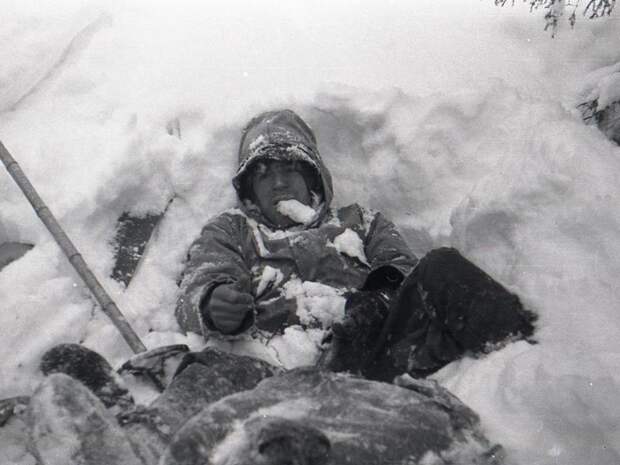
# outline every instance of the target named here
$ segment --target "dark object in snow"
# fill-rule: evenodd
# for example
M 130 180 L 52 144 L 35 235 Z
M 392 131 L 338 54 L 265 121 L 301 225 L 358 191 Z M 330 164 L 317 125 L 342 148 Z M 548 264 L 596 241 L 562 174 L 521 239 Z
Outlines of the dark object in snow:
M 28 405 L 29 397 L 25 396 L 15 396 L 17 397 L 8 398 L 0 400 L 0 427 L 4 426 L 8 421 L 16 412 L 18 409 L 23 408 Z
M 47 351 L 43 356 L 40 364 L 40 368 L 44 375 L 48 376 L 55 373 L 63 373 L 79 381 L 94 393 L 103 403 L 107 407 L 117 406 L 123 409 L 133 406 L 134 402 L 127 389 L 120 385 L 116 374 L 107 361 L 100 354 L 77 344 L 60 344 Z
M 121 375 L 127 373 L 154 385 L 161 392 L 172 381 L 172 377 L 176 371 L 180 363 L 183 356 L 189 352 L 189 347 L 184 344 L 176 344 L 156 348 L 136 355 L 129 359 L 119 368 L 118 373 Z
M 0 271 L 6 266 L 16 260 L 22 257 L 23 255 L 34 247 L 33 244 L 16 242 L 5 242 L 0 245 Z
M 122 435 L 128 437 L 136 457 L 146 464 L 156 464 L 170 440 L 170 436 L 188 419 L 209 405 L 231 394 L 253 389 L 261 380 L 274 374 L 278 370 L 266 363 L 249 357 L 237 356 L 209 348 L 197 353 L 189 353 L 185 355 L 172 382 L 163 393 L 148 408 L 131 404 L 110 404 L 109 398 L 98 394 L 113 382 L 108 364 L 97 354 L 87 349 L 72 345 L 65 345 L 53 349 L 45 355 L 46 372 L 50 374 L 37 390 L 30 403 L 30 416 L 32 420 L 33 442 L 41 463 L 79 463 L 83 465 L 106 465 L 118 462 L 102 462 L 100 457 L 108 457 L 104 452 L 97 452 L 98 448 L 112 447 L 112 438 Z M 94 375 L 90 376 L 86 373 L 88 365 L 94 367 Z M 128 461 L 118 463 L 134 463 L 134 454 L 129 454 Z M 50 441 L 56 444 L 56 451 L 49 450 Z M 54 415 L 62 415 L 67 418 L 54 419 Z M 56 372 L 50 372 L 50 366 L 55 368 Z M 117 414 L 119 405 L 123 410 Z M 83 384 L 88 383 L 90 390 Z M 47 460 L 52 453 L 51 461 Z
M 536 315 L 524 308 L 519 299 L 478 267 L 460 255 L 455 248 L 439 248 L 428 253 L 404 282 L 397 300 L 389 346 L 390 356 L 397 367 L 405 368 L 407 372 L 425 376 L 468 353 L 475 355 L 485 353 L 513 340 L 529 338 L 533 334 Z
M 172 382 L 160 396 L 149 406 L 158 412 L 164 422 L 169 425 L 172 432 L 176 431 L 185 421 L 208 405 L 219 400 L 224 397 L 241 391 L 253 389 L 260 381 L 277 373 L 279 370 L 265 362 L 250 357 L 234 355 L 212 348 L 207 348 L 200 352 L 192 352 L 186 355 L 179 366 Z
M 528 338 L 533 334 L 536 315 L 525 309 L 518 298 L 452 248 L 440 248 L 429 252 L 406 279 L 393 299 L 387 321 L 382 316 L 387 312 L 381 293 L 363 292 L 348 298 L 345 321 L 334 327 L 332 346 L 325 356 L 322 365 L 329 370 L 359 373 L 370 379 L 390 381 L 398 374 L 407 373 L 416 376 L 425 376 L 466 354 L 482 354 L 498 346 L 514 340 Z M 379 336 L 380 324 L 385 327 Z
M 146 246 L 155 228 L 164 215 L 165 211 L 154 214 L 147 214 L 142 217 L 135 216 L 127 212 L 122 213 L 117 222 L 116 235 L 114 240 L 115 256 L 114 255 L 115 263 L 112 272 L 111 277 L 115 280 L 128 286 L 136 271 L 139 263 L 145 251 Z
M 227 397 L 203 410 L 189 421 L 177 432 L 160 463 L 165 465 L 214 464 L 232 463 L 236 465 L 255 464 L 333 465 L 386 463 L 393 464 L 430 463 L 487 464 L 502 464 L 501 448 L 492 446 L 479 429 L 477 415 L 435 382 L 408 379 L 407 388 L 304 367 L 264 380 L 255 389 Z
M 581 112 L 583 120 L 588 124 L 594 124 L 611 140 L 620 146 L 620 101 L 613 102 L 602 108 L 598 109 L 598 98 L 581 104 L 577 107 Z

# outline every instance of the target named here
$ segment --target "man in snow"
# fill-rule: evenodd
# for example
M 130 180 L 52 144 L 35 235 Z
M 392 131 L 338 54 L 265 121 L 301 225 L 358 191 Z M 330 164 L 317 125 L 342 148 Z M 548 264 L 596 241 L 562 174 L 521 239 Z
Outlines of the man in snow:
M 522 309 L 518 299 L 452 249 L 437 249 L 418 262 L 393 224 L 380 213 L 372 213 L 356 204 L 337 209 L 331 208 L 333 189 L 331 175 L 321 159 L 313 131 L 299 116 L 290 110 L 263 113 L 252 119 L 243 132 L 239 149 L 239 166 L 233 181 L 239 200 L 239 209 L 222 214 L 207 224 L 189 251 L 187 265 L 180 285 L 181 295 L 175 313 L 182 329 L 218 339 L 271 338 L 292 326 L 307 329 L 318 326 L 326 332 L 329 350 L 318 362 L 331 369 L 363 372 L 368 376 L 388 379 L 399 372 L 426 374 L 469 352 L 481 352 L 488 343 L 496 344 L 512 336 L 529 336 L 532 332 L 532 315 Z M 299 309 L 299 296 L 291 292 L 291 281 L 318 283 L 342 291 L 347 301 L 343 318 L 322 319 L 320 315 L 309 317 Z M 388 350 L 381 350 L 386 339 L 390 340 Z
M 327 371 L 350 371 L 372 379 L 390 381 L 401 373 L 423 376 L 468 353 L 476 354 L 511 338 L 527 337 L 533 333 L 533 315 L 522 308 L 518 299 L 452 248 L 435 249 L 418 261 L 391 221 L 356 204 L 333 210 L 331 177 L 320 156 L 312 129 L 291 110 L 263 113 L 252 120 L 243 132 L 239 152 L 239 167 L 233 181 L 241 206 L 211 220 L 190 248 L 180 287 L 176 316 L 182 329 L 203 334 L 209 346 L 218 341 L 227 341 L 229 352 L 210 348 L 185 355 L 170 385 L 147 409 L 136 404 L 109 365 L 100 355 L 74 344 L 59 345 L 44 354 L 40 369 L 48 376 L 30 401 L 34 448 L 44 463 L 157 463 L 178 430 L 185 424 L 183 436 L 202 451 L 204 431 L 188 420 L 214 402 L 236 392 L 251 390 L 263 379 L 298 365 L 314 364 Z M 279 427 L 274 442 L 277 457 L 264 462 L 274 464 L 294 453 L 288 446 L 301 443 Z M 301 333 L 319 335 L 311 340 L 316 351 L 310 356 L 283 361 L 286 350 L 296 352 Z M 241 355 L 266 355 L 256 348 L 290 336 L 290 329 L 296 328 L 295 338 L 275 348 L 275 360 L 262 356 L 270 363 Z M 63 449 L 56 462 L 48 460 L 60 450 L 50 438 L 68 438 L 74 446 Z M 193 464 L 196 457 L 184 445 L 176 452 Z M 461 424 L 462 408 L 451 413 Z M 275 432 L 258 431 L 258 437 Z M 333 377 L 336 384 L 347 378 Z M 431 388 L 429 396 L 441 395 Z M 315 463 L 328 463 L 326 456 Z

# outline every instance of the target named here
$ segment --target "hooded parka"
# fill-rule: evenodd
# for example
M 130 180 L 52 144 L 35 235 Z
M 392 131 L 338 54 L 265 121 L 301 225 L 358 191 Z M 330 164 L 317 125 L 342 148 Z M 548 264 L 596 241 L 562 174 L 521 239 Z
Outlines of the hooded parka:
M 243 333 L 253 328 L 270 333 L 280 332 L 289 325 L 299 324 L 295 298 L 286 297 L 285 284 L 293 279 L 320 283 L 346 292 L 392 284 L 396 287 L 415 266 L 417 260 L 393 224 L 380 213 L 373 213 L 355 204 L 337 209 L 331 208 L 333 190 L 331 177 L 320 156 L 313 132 L 303 120 L 289 109 L 261 114 L 252 120 L 243 132 L 239 149 L 239 166 L 233 181 L 239 200 L 239 208 L 224 213 L 211 220 L 203 229 L 199 238 L 191 245 L 180 284 L 180 294 L 175 313 L 181 329 L 208 336 L 217 331 L 208 314 L 208 302 L 214 287 L 223 284 L 232 284 L 254 296 L 254 311 L 249 313 L 237 333 Z M 279 231 L 264 217 L 258 207 L 250 201 L 246 178 L 258 161 L 267 160 L 298 161 L 312 173 L 316 216 L 307 224 Z M 350 238 L 354 233 L 363 247 L 363 255 L 348 253 L 335 245 L 340 237 Z

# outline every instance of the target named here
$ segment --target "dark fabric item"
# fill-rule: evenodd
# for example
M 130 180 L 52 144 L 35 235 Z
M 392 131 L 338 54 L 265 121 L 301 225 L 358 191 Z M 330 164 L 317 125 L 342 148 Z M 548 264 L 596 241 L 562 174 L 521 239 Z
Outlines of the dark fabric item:
M 224 398 L 202 410 L 187 422 L 176 434 L 161 460 L 161 465 L 191 465 L 216 462 L 243 465 L 315 465 L 332 464 L 345 465 L 447 463 L 465 465 L 499 465 L 504 463 L 503 450 L 489 441 L 482 432 L 477 415 L 435 382 L 410 380 L 397 386 L 309 368 L 299 368 L 265 380 L 254 389 Z
M 348 372 L 361 375 L 364 367 L 370 360 L 383 325 L 387 317 L 389 295 L 385 293 L 374 291 L 359 291 L 348 296 L 345 308 L 345 317 L 342 323 L 336 323 L 332 328 L 330 347 L 323 355 L 318 365 L 323 369 L 336 372 Z
M 536 315 L 524 308 L 519 299 L 453 248 L 441 248 L 432 251 L 421 259 L 417 267 L 402 285 L 394 310 L 397 316 L 390 331 L 391 337 L 388 343 L 388 354 L 395 366 L 412 374 L 426 375 L 461 357 L 466 353 L 479 354 L 491 351 L 498 345 L 517 339 L 528 338 L 533 334 Z
M 117 371 L 119 375 L 129 374 L 143 381 L 153 385 L 157 389 L 162 392 L 171 381 L 174 374 L 184 355 L 190 351 L 189 347 L 184 344 L 174 344 L 172 345 L 162 346 L 134 355 L 124 363 Z
M 137 270 L 138 266 L 153 232 L 165 214 L 168 206 L 164 210 L 154 214 L 148 213 L 143 216 L 136 216 L 126 211 L 121 214 L 116 223 L 116 233 L 113 241 L 114 255 L 114 266 L 110 276 L 116 281 L 121 283 L 127 288 Z
M 172 432 L 176 431 L 186 420 L 208 405 L 228 395 L 253 388 L 263 379 L 271 376 L 277 372 L 276 368 L 262 361 L 248 357 L 235 355 L 211 348 L 207 348 L 200 352 L 193 352 L 186 355 L 179 366 L 172 382 L 160 396 L 151 404 L 150 409 L 155 410 L 169 427 Z
M 388 296 L 390 291 L 354 293 L 347 301 L 345 322 L 334 327 L 331 346 L 322 359 L 321 366 L 333 371 L 346 371 L 362 374 L 365 378 L 388 381 L 405 372 L 418 377 L 426 376 L 466 354 L 476 355 L 488 352 L 500 345 L 516 339 L 529 338 L 534 332 L 535 315 L 523 307 L 517 296 L 511 293 L 454 249 L 442 248 L 432 251 L 420 260 L 419 264 L 406 279 L 392 298 L 378 298 Z
M 117 380 L 115 372 L 106 360 L 99 354 L 78 344 L 59 344 L 46 352 L 43 356 L 40 363 L 40 369 L 46 376 L 56 373 L 63 373 L 79 381 L 89 389 L 108 407 L 117 406 L 122 410 L 134 406 L 134 401 L 127 389 L 121 386 Z
M 384 265 L 372 271 L 367 278 L 362 290 L 364 291 L 397 290 L 405 277 L 398 269 L 390 265 Z

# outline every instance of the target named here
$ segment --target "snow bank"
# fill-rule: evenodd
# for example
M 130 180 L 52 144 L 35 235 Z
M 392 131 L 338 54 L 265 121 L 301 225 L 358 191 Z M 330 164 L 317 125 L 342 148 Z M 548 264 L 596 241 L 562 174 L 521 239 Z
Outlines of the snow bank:
M 64 4 L 56 9 L 12 7 L 0 27 L 0 138 L 15 156 L 148 347 L 184 342 L 199 349 L 200 337 L 180 334 L 172 313 L 185 251 L 209 217 L 235 205 L 231 184 L 240 129 L 254 112 L 289 105 L 309 121 L 317 133 L 321 152 L 335 179 L 335 202 L 341 206 L 355 201 L 379 210 L 395 221 L 417 253 L 450 243 L 523 298 L 524 303 L 539 314 L 538 345 L 513 344 L 480 360 L 467 359 L 444 368 L 436 377 L 478 413 L 491 440 L 504 443 L 516 463 L 614 465 L 620 462 L 620 413 L 616 400 L 620 379 L 620 355 L 617 278 L 620 273 L 619 149 L 593 128 L 582 124 L 570 101 L 587 72 L 617 62 L 613 22 L 578 21 L 575 32 L 563 31 L 554 42 L 542 30 L 542 19 L 516 8 L 496 9 L 485 3 L 466 8 L 455 2 L 418 1 L 389 4 L 367 2 L 354 11 L 342 1 L 323 10 L 292 2 L 274 8 L 233 2 L 205 8 L 193 3 L 172 10 L 164 4 Z M 41 379 L 36 368 L 41 352 L 58 342 L 83 342 L 118 365 L 131 354 L 110 323 L 101 313 L 13 183 L 5 176 L 0 185 L 0 213 L 7 238 L 36 243 L 36 248 L 0 272 L 1 397 L 31 392 Z M 160 211 L 173 200 L 150 243 L 139 271 L 127 291 L 109 279 L 113 258 L 111 242 L 117 217 L 127 209 L 136 214 Z M 316 353 L 320 333 L 305 335 L 293 328 L 277 349 L 284 357 Z M 178 119 L 180 138 L 166 130 Z

